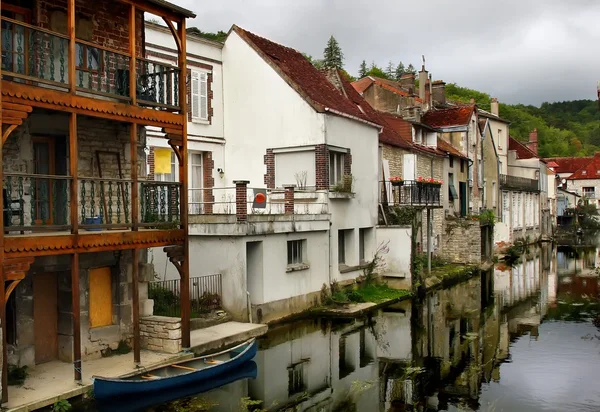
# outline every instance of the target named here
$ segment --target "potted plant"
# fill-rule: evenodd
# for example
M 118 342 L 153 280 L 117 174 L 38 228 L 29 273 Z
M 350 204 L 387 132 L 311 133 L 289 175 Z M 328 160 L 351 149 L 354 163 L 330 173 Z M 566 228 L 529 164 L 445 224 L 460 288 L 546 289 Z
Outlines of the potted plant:
M 428 178 L 418 177 L 417 182 L 421 184 L 422 185 L 437 186 L 441 186 L 443 183 L 443 181 L 432 178 Z
M 404 181 L 402 177 L 397 176 L 393 176 L 388 180 L 391 182 L 392 186 L 402 186 L 404 185 Z

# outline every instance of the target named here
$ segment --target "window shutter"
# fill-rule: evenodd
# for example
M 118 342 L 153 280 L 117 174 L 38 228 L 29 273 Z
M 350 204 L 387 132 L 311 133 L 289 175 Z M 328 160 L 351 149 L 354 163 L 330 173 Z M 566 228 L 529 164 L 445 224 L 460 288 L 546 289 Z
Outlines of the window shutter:
M 200 110 L 199 117 L 203 120 L 208 120 L 208 77 L 207 73 L 199 73 L 199 78 L 200 90 L 199 94 Z
M 200 73 L 195 71 L 191 71 L 191 99 L 192 119 L 196 119 L 200 118 Z

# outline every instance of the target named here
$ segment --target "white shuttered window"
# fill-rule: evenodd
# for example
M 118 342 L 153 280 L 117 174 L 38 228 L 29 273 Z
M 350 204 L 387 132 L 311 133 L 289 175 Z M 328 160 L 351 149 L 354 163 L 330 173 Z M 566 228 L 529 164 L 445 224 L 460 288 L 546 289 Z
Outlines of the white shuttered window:
M 208 74 L 205 72 L 191 71 L 191 98 L 192 120 L 199 120 L 204 121 L 208 120 Z

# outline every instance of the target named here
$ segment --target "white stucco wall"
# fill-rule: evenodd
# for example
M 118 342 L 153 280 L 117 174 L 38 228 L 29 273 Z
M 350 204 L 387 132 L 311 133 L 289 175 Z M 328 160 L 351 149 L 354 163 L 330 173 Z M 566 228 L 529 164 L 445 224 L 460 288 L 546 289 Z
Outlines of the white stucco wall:
M 385 261 L 385 270 L 381 275 L 392 277 L 397 277 L 411 279 L 410 267 L 411 255 L 411 228 L 407 227 L 378 226 L 376 230 L 377 238 L 377 245 L 388 242 L 389 252 L 382 256 Z
M 600 207 L 600 201 L 596 200 L 600 197 L 600 179 L 581 179 L 577 180 L 568 180 L 567 185 L 569 191 L 574 192 L 582 196 L 583 196 L 583 187 L 595 187 L 595 199 L 587 199 L 593 202 L 599 202 L 595 205 Z
M 225 133 L 227 137 L 225 179 L 228 184 L 237 179 L 250 180 L 250 187 L 264 187 L 264 175 L 266 171 L 264 164 L 264 156 L 267 148 L 273 148 L 314 145 L 324 143 L 324 115 L 318 113 L 293 89 L 288 85 L 274 69 L 270 66 L 242 39 L 233 31 L 225 43 L 223 50 L 224 101 Z

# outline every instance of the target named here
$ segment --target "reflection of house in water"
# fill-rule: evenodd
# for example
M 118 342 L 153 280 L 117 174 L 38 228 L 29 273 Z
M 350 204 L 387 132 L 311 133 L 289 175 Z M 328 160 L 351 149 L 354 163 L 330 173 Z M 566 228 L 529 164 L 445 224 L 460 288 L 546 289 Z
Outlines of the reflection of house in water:
M 368 383 L 377 379 L 376 346 L 375 338 L 365 322 L 359 321 L 336 322 L 332 323 L 311 320 L 291 324 L 271 329 L 265 338 L 260 341 L 260 350 L 255 359 L 259 370 L 257 379 L 249 382 L 249 395 L 254 399 L 263 400 L 262 406 L 268 410 L 276 410 L 293 407 L 297 410 L 329 410 L 348 400 L 354 382 Z M 372 406 L 378 403 L 377 390 L 374 386 L 365 390 L 355 399 L 358 410 L 373 410 Z
M 577 275 L 593 275 L 599 263 L 599 258 L 600 250 L 595 247 L 585 246 L 563 246 L 558 248 L 557 255 L 557 268 L 559 277 Z

